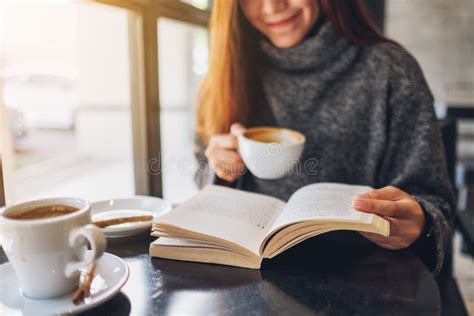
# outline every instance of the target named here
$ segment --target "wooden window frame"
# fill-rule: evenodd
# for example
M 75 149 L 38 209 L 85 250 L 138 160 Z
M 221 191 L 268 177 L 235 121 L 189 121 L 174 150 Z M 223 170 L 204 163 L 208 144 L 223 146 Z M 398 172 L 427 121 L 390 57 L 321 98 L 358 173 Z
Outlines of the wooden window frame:
M 161 144 L 158 54 L 158 19 L 163 17 L 204 27 L 208 25 L 210 13 L 187 4 L 176 0 L 85 0 L 84 2 L 100 3 L 128 10 L 131 84 L 133 149 L 135 182 L 135 193 L 163 197 L 162 176 L 161 172 L 151 172 L 150 167 L 151 162 L 160 169 L 161 163 Z M 6 201 L 5 194 L 5 185 L 1 151 L 0 152 L 0 207 L 4 206 Z
M 129 10 L 129 38 L 131 81 L 132 114 L 135 187 L 136 194 L 150 195 L 163 197 L 163 186 L 161 168 L 162 164 L 161 157 L 160 105 L 159 90 L 158 39 L 158 18 L 166 18 L 199 26 L 207 27 L 209 20 L 210 12 L 176 0 L 93 0 L 97 2 Z
M 3 171 L 2 162 L 2 157 L 0 153 L 0 207 L 2 207 L 6 205 L 4 183 Z
M 6 158 L 7 153 L 6 152 L 8 148 L 6 143 L 9 136 L 6 116 L 6 111 L 5 107 L 3 103 L 3 83 L 0 77 L 0 209 L 6 205 L 6 199 L 5 178 L 3 168 Z M 3 64 L 1 59 L 0 62 L 0 70 L 3 70 Z

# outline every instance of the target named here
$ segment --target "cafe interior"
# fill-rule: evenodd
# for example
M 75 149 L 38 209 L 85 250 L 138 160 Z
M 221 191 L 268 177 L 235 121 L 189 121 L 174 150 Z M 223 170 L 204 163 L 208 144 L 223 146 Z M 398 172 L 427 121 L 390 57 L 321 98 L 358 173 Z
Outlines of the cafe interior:
M 2 0 L 0 7 L 0 208 L 6 209 L 20 203 L 48 198 L 72 197 L 91 203 L 93 219 L 115 208 L 125 213 L 130 209 L 161 212 L 177 207 L 200 191 L 194 178 L 197 167 L 194 142 L 196 104 L 200 88 L 209 68 L 209 22 L 213 8 L 213 0 Z M 308 260 L 299 247 L 263 264 L 260 270 L 154 258 L 148 254 L 150 243 L 157 238 L 150 235 L 150 226 L 131 225 L 132 229 L 102 229 L 108 242 L 95 268 L 81 271 L 81 283 L 86 283 L 93 270 L 88 297 L 76 305 L 71 299 L 72 293 L 56 298 L 37 299 L 23 295 L 6 251 L 8 238 L 3 239 L 0 248 L 0 315 L 32 315 L 74 313 L 92 315 L 474 315 L 474 0 L 365 0 L 366 10 L 384 35 L 405 47 L 418 61 L 434 97 L 433 105 L 441 132 L 449 177 L 457 198 L 451 235 L 441 271 L 436 276 L 409 250 L 388 250 L 377 247 L 359 251 L 343 245 L 327 248 L 315 237 L 309 245 L 320 255 Z M 89 240 L 90 248 L 98 252 L 102 245 Z M 2 221 L 0 234 L 8 235 L 7 223 Z

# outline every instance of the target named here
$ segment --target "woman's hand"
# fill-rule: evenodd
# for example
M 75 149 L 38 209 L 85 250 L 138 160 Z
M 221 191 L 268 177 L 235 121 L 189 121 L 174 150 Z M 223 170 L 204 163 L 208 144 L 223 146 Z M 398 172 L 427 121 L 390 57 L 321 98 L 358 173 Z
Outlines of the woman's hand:
M 360 232 L 363 236 L 382 247 L 389 249 L 400 249 L 409 247 L 420 235 L 423 230 L 425 223 L 425 216 L 422 208 L 415 198 L 403 191 L 392 186 L 388 186 L 383 188 L 371 191 L 355 197 L 353 203 L 353 207 L 359 211 L 377 214 L 386 218 L 390 224 L 390 236 L 386 237 L 372 233 Z
M 231 132 L 228 134 L 224 134 L 212 136 L 209 141 L 209 144 L 205 151 L 205 155 L 207 158 L 211 167 L 218 177 L 231 183 L 241 176 L 245 168 L 243 161 L 237 150 L 238 145 L 237 136 L 245 131 L 245 129 L 243 125 L 239 123 L 234 123 L 231 127 Z

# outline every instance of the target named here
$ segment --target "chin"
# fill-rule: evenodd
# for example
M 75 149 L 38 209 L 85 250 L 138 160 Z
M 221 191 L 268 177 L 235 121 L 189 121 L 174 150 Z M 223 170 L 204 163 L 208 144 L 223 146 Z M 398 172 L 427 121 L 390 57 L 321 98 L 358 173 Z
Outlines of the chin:
M 290 48 L 297 45 L 297 44 L 301 42 L 304 37 L 305 36 L 290 36 L 292 37 L 274 38 L 270 38 L 271 43 L 275 46 L 275 47 L 284 49 L 286 48 Z

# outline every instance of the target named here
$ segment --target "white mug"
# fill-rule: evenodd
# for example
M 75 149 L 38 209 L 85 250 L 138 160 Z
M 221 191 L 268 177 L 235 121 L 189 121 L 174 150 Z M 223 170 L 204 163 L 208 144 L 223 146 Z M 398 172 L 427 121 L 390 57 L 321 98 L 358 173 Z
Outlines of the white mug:
M 91 223 L 91 206 L 83 200 L 72 198 L 49 198 L 40 200 L 27 202 L 4 208 L 1 218 L 1 240 L 3 248 L 19 280 L 22 293 L 29 298 L 42 299 L 56 297 L 71 292 L 78 287 L 80 274 L 78 269 L 88 265 L 101 256 L 106 248 L 106 240 L 101 230 Z M 75 207 L 77 211 L 54 217 L 33 219 L 13 219 L 6 216 L 40 207 L 48 205 L 63 205 Z M 92 251 L 85 257 L 86 239 L 90 244 Z
M 292 172 L 299 161 L 303 151 L 305 143 L 305 137 L 300 133 L 291 129 L 271 127 L 256 127 L 247 129 L 245 132 L 238 136 L 238 150 L 247 168 L 257 177 L 263 179 L 278 179 L 288 175 Z

